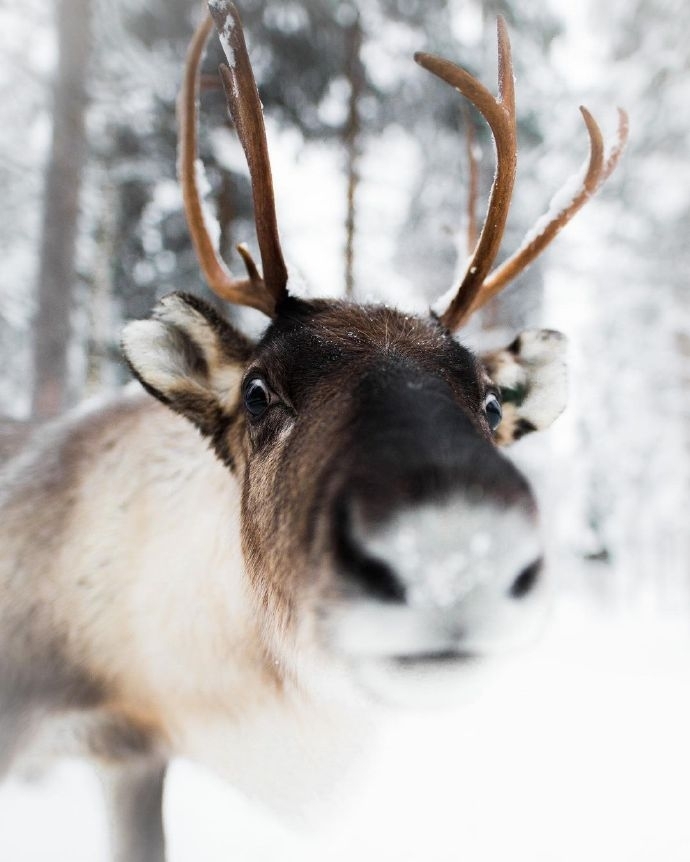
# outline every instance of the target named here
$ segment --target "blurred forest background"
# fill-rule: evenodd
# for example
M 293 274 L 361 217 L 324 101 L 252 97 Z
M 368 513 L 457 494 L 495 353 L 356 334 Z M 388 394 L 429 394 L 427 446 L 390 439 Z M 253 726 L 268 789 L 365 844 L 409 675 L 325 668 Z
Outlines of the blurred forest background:
M 242 0 L 240 7 L 266 115 L 283 240 L 294 278 L 306 294 L 338 296 L 352 283 L 355 296 L 422 310 L 448 289 L 465 254 L 466 126 L 458 95 L 418 68 L 410 57 L 419 48 L 459 61 L 494 89 L 496 72 L 495 16 L 502 12 L 509 24 L 516 68 L 520 143 L 518 180 L 504 250 L 508 254 L 587 155 L 587 138 L 576 106 L 587 104 L 612 140 L 618 104 L 630 111 L 631 142 L 622 164 L 602 192 L 568 227 L 546 256 L 489 308 L 466 336 L 474 347 L 491 346 L 525 326 L 561 328 L 571 339 L 572 394 L 569 409 L 550 433 L 521 442 L 514 452 L 539 487 L 560 585 L 617 608 L 645 602 L 665 611 L 690 612 L 690 290 L 690 193 L 687 114 L 690 6 L 680 0 L 611 0 L 606 4 L 498 0 Z M 117 345 L 123 320 L 146 315 L 156 298 L 177 288 L 206 294 L 190 245 L 176 179 L 175 103 L 185 50 L 202 8 L 192 0 L 1 0 L 0 76 L 4 131 L 0 137 L 0 359 L 0 412 L 18 418 L 50 416 L 128 379 Z M 201 146 L 226 257 L 237 269 L 236 242 L 254 243 L 248 176 L 217 85 L 218 49 L 212 46 L 203 69 Z M 493 170 L 493 154 L 485 127 L 472 117 L 483 152 L 480 177 L 485 201 Z M 256 331 L 261 319 L 243 311 L 240 324 Z

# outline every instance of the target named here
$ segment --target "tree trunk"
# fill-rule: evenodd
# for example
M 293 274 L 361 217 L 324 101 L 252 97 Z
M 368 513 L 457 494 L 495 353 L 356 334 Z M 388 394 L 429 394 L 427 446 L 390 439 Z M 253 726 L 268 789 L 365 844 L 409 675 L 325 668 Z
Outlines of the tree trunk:
M 54 87 L 53 127 L 51 147 L 47 163 L 39 266 L 37 311 L 34 324 L 34 372 L 33 413 L 37 418 L 48 418 L 64 410 L 69 402 L 67 361 L 73 288 L 76 276 L 75 267 L 80 190 L 86 153 L 85 113 L 87 68 L 90 46 L 90 0 L 58 0 L 56 8 L 59 58 Z
M 350 88 L 348 115 L 343 132 L 347 161 L 347 194 L 345 260 L 345 297 L 352 298 L 354 291 L 354 264 L 356 224 L 356 196 L 360 178 L 359 171 L 359 164 L 361 153 L 361 122 L 359 112 L 360 101 L 366 85 L 364 68 L 362 63 L 361 54 L 363 35 L 359 13 L 355 11 L 355 18 L 347 32 L 347 76 Z

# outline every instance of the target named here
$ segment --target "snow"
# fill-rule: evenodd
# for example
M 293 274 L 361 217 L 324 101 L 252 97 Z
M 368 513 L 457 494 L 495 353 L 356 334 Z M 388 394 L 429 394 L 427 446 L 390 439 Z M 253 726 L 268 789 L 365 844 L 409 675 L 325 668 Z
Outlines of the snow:
M 452 709 L 393 715 L 353 799 L 318 825 L 293 827 L 252 806 L 222 781 L 187 762 L 174 763 L 166 792 L 165 814 L 171 842 L 170 862 L 218 862 L 235 857 L 247 862 L 318 862 L 345 862 L 355 858 L 370 862 L 453 862 L 460 858 L 472 862 L 612 862 L 686 861 L 690 855 L 690 821 L 687 816 L 690 768 L 687 728 L 690 724 L 690 636 L 687 626 L 638 611 L 614 620 L 592 604 L 562 600 L 546 638 L 532 652 L 515 658 L 474 702 Z M 106 860 L 103 815 L 99 807 L 97 782 L 82 765 L 66 764 L 39 781 L 28 785 L 14 779 L 0 790 L 0 858 L 20 862 L 59 860 L 102 862 Z
M 209 0 L 209 6 L 222 14 L 226 15 L 224 26 L 222 31 L 217 32 L 230 69 L 234 69 L 236 64 L 235 52 L 231 43 L 231 39 L 234 29 L 234 20 L 230 13 L 230 6 L 233 5 L 226 0 Z
M 588 166 L 588 161 L 583 164 L 581 168 L 570 177 L 553 196 L 545 213 L 540 216 L 523 238 L 515 254 L 519 254 L 541 236 L 550 224 L 558 218 L 570 205 L 582 187 Z

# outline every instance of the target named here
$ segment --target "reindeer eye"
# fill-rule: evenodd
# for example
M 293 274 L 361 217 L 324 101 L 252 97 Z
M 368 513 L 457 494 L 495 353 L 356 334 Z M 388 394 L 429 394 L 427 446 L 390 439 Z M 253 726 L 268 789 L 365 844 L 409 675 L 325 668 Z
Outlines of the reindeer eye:
M 245 407 L 252 417 L 257 418 L 261 416 L 266 410 L 270 403 L 270 394 L 267 386 L 262 378 L 257 377 L 251 379 L 246 383 L 244 391 L 244 403 Z
M 490 427 L 492 431 L 496 429 L 500 423 L 502 418 L 502 410 L 500 402 L 496 395 L 491 393 L 485 397 L 484 408 L 488 421 Z

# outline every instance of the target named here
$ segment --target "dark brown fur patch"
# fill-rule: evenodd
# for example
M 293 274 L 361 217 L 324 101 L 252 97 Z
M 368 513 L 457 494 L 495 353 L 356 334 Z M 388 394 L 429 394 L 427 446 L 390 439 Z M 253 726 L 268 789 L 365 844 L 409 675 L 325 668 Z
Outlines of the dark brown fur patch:
M 537 430 L 536 426 L 530 421 L 524 418 L 520 418 L 516 423 L 513 432 L 513 438 L 517 441 L 527 434 Z
M 248 360 L 251 355 L 253 348 L 252 342 L 223 318 L 210 304 L 192 294 L 180 292 L 175 294 L 196 312 L 203 316 L 217 338 L 224 354 L 228 360 L 235 362 L 242 362 Z
M 171 324 L 166 324 L 166 334 L 170 344 L 167 349 L 177 355 L 184 365 L 186 373 L 195 378 L 209 379 L 209 367 L 201 348 L 182 328 Z
M 104 716 L 102 721 L 98 721 L 95 727 L 90 728 L 86 742 L 91 754 L 99 759 L 106 761 L 120 762 L 132 759 L 136 760 L 154 754 L 160 747 L 161 742 L 160 735 L 153 725 L 132 719 L 124 715 L 113 713 Z

